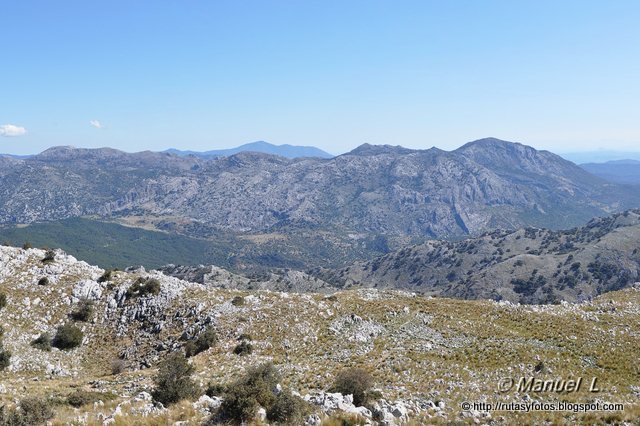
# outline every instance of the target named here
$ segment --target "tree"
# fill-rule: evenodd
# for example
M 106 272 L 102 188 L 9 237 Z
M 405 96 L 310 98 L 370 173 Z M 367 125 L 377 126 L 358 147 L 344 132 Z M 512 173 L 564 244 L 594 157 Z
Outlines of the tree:
M 72 349 L 78 346 L 82 343 L 83 337 L 83 333 L 79 328 L 72 324 L 69 323 L 62 326 L 58 327 L 56 334 L 52 342 L 52 345 L 57 348 L 65 350 Z
M 190 365 L 185 356 L 181 352 L 177 352 L 170 355 L 160 364 L 158 372 L 154 380 L 155 388 L 152 394 L 155 399 L 163 404 L 168 405 L 196 396 L 198 389 L 191 376 L 195 369 Z

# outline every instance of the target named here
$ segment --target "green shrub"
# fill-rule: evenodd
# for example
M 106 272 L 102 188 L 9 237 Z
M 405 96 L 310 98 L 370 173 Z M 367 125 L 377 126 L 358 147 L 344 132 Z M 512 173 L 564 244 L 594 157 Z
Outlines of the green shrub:
M 10 353 L 7 349 L 6 351 L 0 344 L 0 371 L 4 370 L 6 368 L 10 365 L 11 351 Z
M 234 420 L 238 423 L 244 422 L 248 422 L 255 418 L 258 410 L 258 403 L 253 395 L 252 389 L 242 386 L 235 387 L 232 385 L 224 395 L 224 398 L 220 409 L 220 413 L 223 419 L 228 420 Z
M 117 397 L 112 393 L 108 393 L 91 391 L 82 390 L 78 389 L 67 397 L 66 402 L 70 405 L 77 408 L 88 404 L 92 404 L 98 401 L 102 401 L 104 402 L 112 400 Z
M 160 283 L 157 279 L 153 278 L 143 279 L 145 278 L 140 277 L 129 287 L 126 293 L 126 297 L 129 298 L 139 297 L 147 295 L 158 295 L 160 292 Z
M 52 408 L 51 402 L 45 399 L 33 397 L 28 397 L 21 400 L 17 408 L 6 410 L 0 406 L 0 425 L 5 426 L 33 426 L 43 424 L 50 420 L 54 417 L 55 413 Z
M 205 394 L 210 397 L 217 396 L 223 396 L 226 391 L 226 387 L 223 385 L 215 383 L 210 383 L 207 387 Z
M 75 321 L 80 321 L 85 322 L 89 321 L 90 318 L 93 313 L 93 303 L 90 299 L 82 298 L 79 303 L 77 309 L 70 314 L 71 318 Z
M 28 241 L 25 241 L 22 246 L 23 249 L 25 250 L 30 249 L 32 248 L 32 244 Z
M 47 264 L 49 264 L 55 262 L 55 257 L 56 255 L 54 251 L 52 250 L 47 250 L 45 254 L 45 256 L 42 260 L 42 263 Z
M 7 302 L 7 298 L 5 293 L 0 293 L 0 309 L 4 308 L 6 306 Z
M 303 419 L 308 410 L 305 401 L 298 397 L 293 395 L 288 391 L 281 391 L 276 397 L 275 401 L 267 411 L 267 419 L 273 422 L 284 424 L 290 424 L 294 425 L 303 424 Z
M 231 300 L 232 305 L 237 306 L 243 306 L 245 302 L 244 297 L 242 296 L 236 296 Z
M 361 406 L 367 402 L 368 396 L 367 395 L 373 384 L 373 378 L 367 371 L 361 368 L 352 368 L 341 371 L 337 376 L 332 389 L 334 392 L 338 392 L 344 395 L 353 394 L 354 405 Z
M 273 406 L 277 398 L 274 392 L 274 390 L 279 380 L 279 375 L 272 363 L 266 363 L 250 369 L 247 372 L 242 378 L 235 382 L 226 386 L 224 397 L 220 412 L 224 420 L 232 420 L 237 422 L 250 421 L 255 417 L 258 407 L 261 406 L 267 409 Z
M 97 282 L 100 283 L 111 281 L 113 277 L 114 270 L 110 270 L 105 270 L 105 272 L 98 278 Z
M 46 351 L 50 351 L 51 349 L 52 339 L 51 337 L 47 332 L 43 333 L 37 338 L 30 343 L 31 346 L 38 349 Z
M 44 286 L 49 285 L 50 282 L 48 277 L 43 277 L 39 279 L 37 284 L 41 286 Z
M 240 343 L 234 348 L 233 353 L 240 356 L 250 355 L 253 351 L 253 345 L 247 341 L 243 341 Z
M 54 347 L 65 350 L 72 349 L 78 346 L 82 343 L 83 337 L 83 333 L 79 328 L 72 324 L 69 323 L 64 325 L 57 328 L 57 332 L 53 339 L 52 344 Z
M 191 376 L 194 370 L 182 353 L 177 352 L 170 355 L 160 364 L 158 372 L 154 380 L 155 388 L 152 394 L 155 400 L 160 402 L 165 405 L 169 405 L 180 401 L 184 399 L 192 398 L 198 394 L 198 388 Z
M 202 352 L 207 350 L 217 343 L 217 335 L 215 330 L 212 326 L 208 326 L 196 339 L 190 341 L 185 344 L 185 352 L 187 357 L 194 356 Z

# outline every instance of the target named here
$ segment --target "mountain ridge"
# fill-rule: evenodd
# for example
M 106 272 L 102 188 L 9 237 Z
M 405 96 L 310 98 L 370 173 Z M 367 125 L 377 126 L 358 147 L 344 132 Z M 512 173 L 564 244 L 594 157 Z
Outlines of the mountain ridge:
M 258 141 L 245 144 L 233 148 L 203 151 L 181 150 L 172 148 L 162 151 L 182 156 L 192 155 L 197 157 L 206 158 L 224 157 L 233 155 L 242 152 L 258 152 L 282 156 L 288 158 L 312 157 L 325 158 L 332 158 L 333 155 L 313 146 L 302 146 L 286 144 L 276 145 L 263 141 Z
M 452 152 L 437 149 L 411 150 L 400 147 L 363 145 L 354 152 L 329 159 L 311 158 L 290 159 L 263 153 L 245 152 L 226 157 L 212 159 L 148 152 L 130 154 L 110 149 L 97 150 L 58 148 L 28 159 L 2 159 L 0 190 L 0 224 L 9 225 L 58 220 L 81 216 L 93 216 L 104 220 L 144 226 L 197 238 L 214 238 L 222 232 L 259 240 L 278 243 L 268 255 L 278 257 L 282 248 L 294 254 L 301 246 L 314 247 L 314 241 L 322 247 L 320 258 L 339 260 L 346 252 L 362 250 L 365 243 L 394 248 L 432 238 L 460 238 L 497 228 L 512 229 L 528 226 L 562 229 L 578 225 L 596 216 L 603 216 L 640 205 L 640 188 L 613 184 L 594 176 L 553 154 L 522 145 L 493 139 L 474 141 Z

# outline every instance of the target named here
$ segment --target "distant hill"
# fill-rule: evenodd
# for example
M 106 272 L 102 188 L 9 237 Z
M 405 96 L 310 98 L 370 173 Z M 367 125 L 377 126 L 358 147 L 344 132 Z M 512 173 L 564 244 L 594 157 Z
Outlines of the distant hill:
M 256 141 L 258 142 L 248 143 L 235 148 L 227 149 L 204 151 L 205 152 L 189 151 L 185 151 L 174 149 L 169 149 L 164 151 L 181 156 L 192 155 L 202 158 L 210 158 L 230 156 L 242 152 L 257 152 L 270 154 L 290 158 L 314 157 L 321 158 L 332 158 L 332 155 L 318 148 L 310 146 L 297 146 L 285 144 L 283 145 L 275 145 L 262 141 Z
M 31 157 L 33 155 L 20 155 L 10 154 L 0 153 L 0 157 L 5 157 L 19 159 L 23 159 Z
M 627 159 L 623 160 L 610 161 L 603 163 L 593 163 L 581 164 L 580 167 L 592 174 L 600 177 L 614 183 L 631 184 L 640 184 L 640 161 L 636 160 Z
M 636 160 L 640 160 L 640 151 L 624 151 L 602 150 L 597 150 L 595 151 L 591 151 L 567 153 L 559 153 L 560 156 L 576 164 L 593 163 L 601 163 L 611 161 L 630 159 Z
M 627 287 L 640 279 L 640 210 L 634 210 L 608 217 L 594 219 L 582 227 L 562 231 L 528 228 L 512 231 L 493 231 L 478 237 L 456 242 L 434 241 L 401 249 L 369 261 L 361 262 L 339 270 L 312 270 L 311 274 L 328 283 L 343 288 L 368 287 L 406 289 L 434 295 L 470 299 L 491 299 L 525 303 L 553 303 L 561 300 L 576 301 L 586 300 L 599 294 Z

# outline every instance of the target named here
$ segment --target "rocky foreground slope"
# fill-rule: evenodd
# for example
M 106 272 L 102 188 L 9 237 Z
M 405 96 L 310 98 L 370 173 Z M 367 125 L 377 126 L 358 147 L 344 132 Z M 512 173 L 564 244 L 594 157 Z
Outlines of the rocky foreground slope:
M 198 397 L 166 408 L 150 400 L 157 364 L 171 353 L 183 350 L 188 341 L 213 326 L 219 340 L 213 347 L 190 358 L 202 395 L 209 384 L 221 385 L 231 382 L 248 368 L 271 360 L 282 373 L 281 386 L 302 396 L 309 404 L 308 424 L 360 418 L 363 423 L 398 424 L 445 424 L 449 422 L 511 424 L 631 421 L 640 417 L 640 396 L 638 360 L 640 356 L 640 288 L 634 287 L 610 293 L 577 305 L 521 306 L 506 302 L 465 301 L 417 296 L 408 292 L 368 289 L 343 291 L 332 294 L 293 294 L 265 291 L 243 292 L 187 282 L 152 271 L 116 272 L 111 275 L 58 251 L 53 257 L 42 250 L 0 247 L 0 292 L 6 296 L 6 304 L 0 311 L 0 324 L 4 327 L 3 347 L 13 355 L 1 373 L 0 401 L 9 408 L 26 396 L 45 396 L 53 400 L 56 415 L 52 424 L 203 424 L 220 405 L 220 397 Z M 519 413 L 460 408 L 463 401 L 548 402 L 562 400 L 577 402 L 612 402 L 625 404 L 624 411 L 580 413 L 568 412 Z M 577 393 L 500 392 L 501 379 L 522 377 L 548 379 L 597 377 L 602 391 Z M 74 322 L 85 333 L 79 348 L 45 351 L 30 344 L 44 332 L 55 333 L 57 327 L 74 321 L 69 314 L 77 310 L 85 298 L 93 301 L 93 313 L 87 322 Z M 338 371 L 348 367 L 361 367 L 373 374 L 375 391 L 366 407 L 355 407 L 348 396 L 327 393 Z M 67 396 L 80 390 L 99 392 L 105 397 L 77 408 L 69 407 Z M 131 291 L 138 280 L 157 279 L 157 294 Z M 240 342 L 252 345 L 253 351 L 242 356 L 233 352 Z M 113 371 L 113 360 L 120 360 L 123 371 Z

